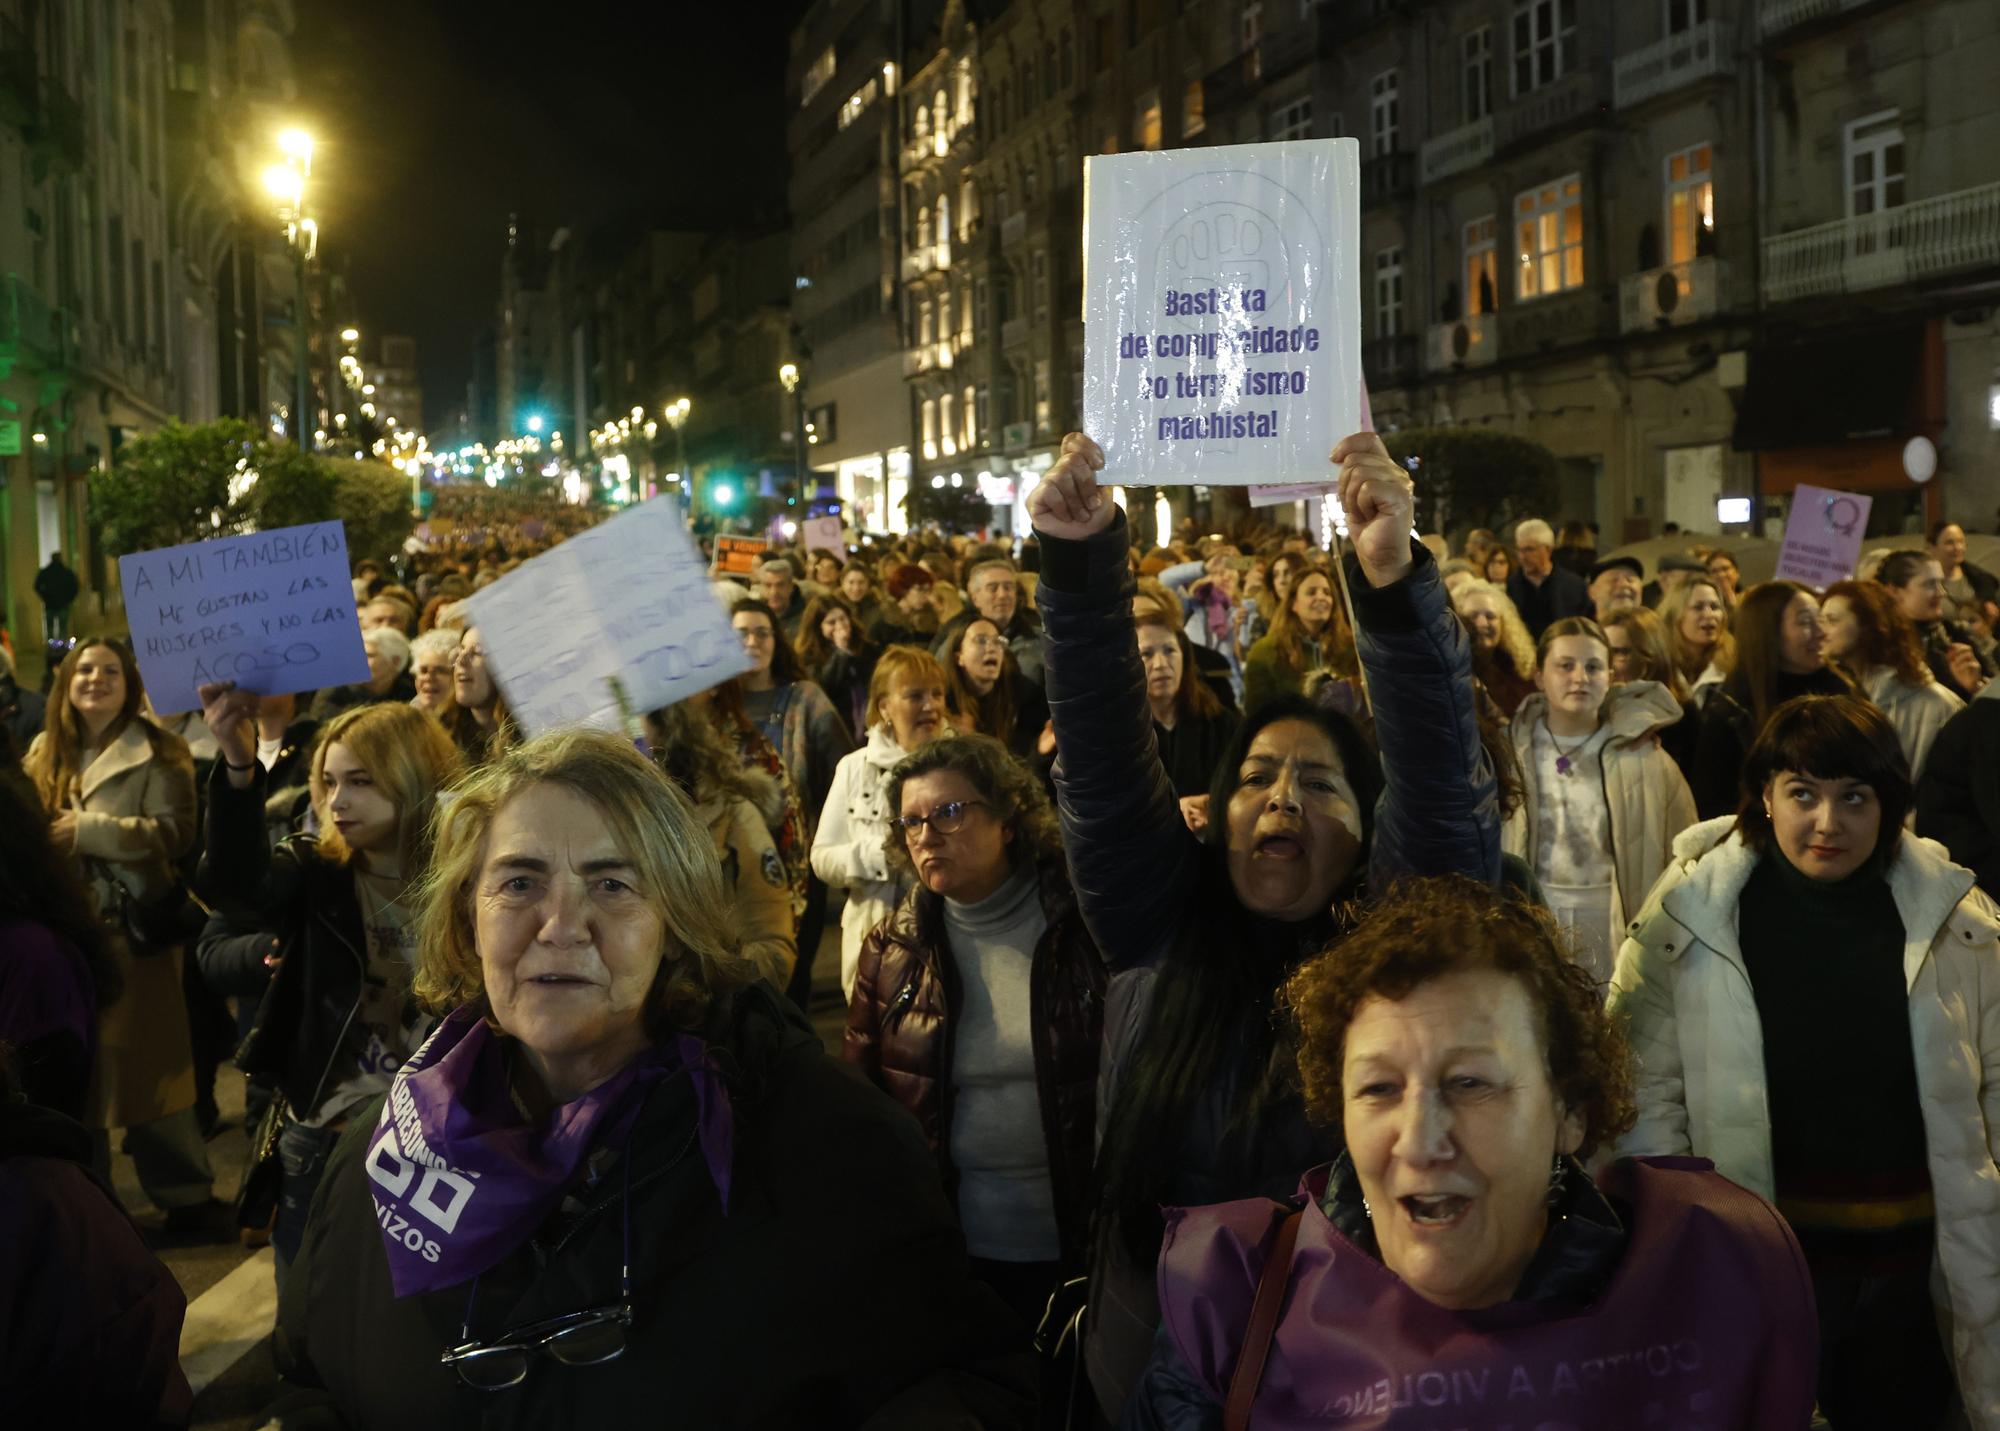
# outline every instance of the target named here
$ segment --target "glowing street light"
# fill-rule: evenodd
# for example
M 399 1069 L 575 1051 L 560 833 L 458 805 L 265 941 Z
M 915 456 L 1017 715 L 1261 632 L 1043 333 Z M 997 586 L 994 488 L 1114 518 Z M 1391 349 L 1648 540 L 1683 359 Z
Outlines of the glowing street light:
M 284 204 L 287 210 L 296 211 L 302 198 L 304 178 L 296 169 L 286 165 L 273 165 L 264 170 L 263 181 L 269 193 Z
M 278 136 L 279 150 L 290 160 L 296 163 L 304 174 L 309 174 L 314 145 L 310 135 L 297 128 L 288 128 Z
M 342 330 L 340 334 L 341 339 L 344 343 L 353 344 L 358 342 L 361 336 L 359 330 L 353 327 L 347 327 Z

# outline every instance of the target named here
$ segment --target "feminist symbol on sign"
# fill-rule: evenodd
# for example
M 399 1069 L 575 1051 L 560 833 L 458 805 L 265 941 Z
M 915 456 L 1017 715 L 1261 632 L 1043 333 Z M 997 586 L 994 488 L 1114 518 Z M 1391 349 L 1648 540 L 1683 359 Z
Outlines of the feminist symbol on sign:
M 1825 516 L 1828 527 L 1843 536 L 1853 536 L 1861 519 L 1861 506 L 1853 498 L 1845 495 L 1837 495 L 1828 498 L 1825 507 Z M 1843 525 L 1841 509 L 1843 505 L 1847 509 Z

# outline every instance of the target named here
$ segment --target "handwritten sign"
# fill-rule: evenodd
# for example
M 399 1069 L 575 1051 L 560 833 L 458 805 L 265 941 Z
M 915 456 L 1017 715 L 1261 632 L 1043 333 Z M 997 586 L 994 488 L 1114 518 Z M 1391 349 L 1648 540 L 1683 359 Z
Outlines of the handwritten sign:
M 750 663 L 711 590 L 701 555 L 671 498 L 661 497 L 644 502 L 534 558 L 465 601 L 488 650 L 489 661 L 511 711 L 531 735 L 575 724 L 613 730 L 622 728 L 619 689 L 635 714 L 666 706 L 747 670 Z
M 1359 428 L 1355 400 L 1360 380 L 1358 143 L 1350 139 L 1296 141 L 1088 158 L 1085 177 L 1085 426 L 1105 449 L 1107 467 L 1126 483 L 1235 485 L 1325 482 L 1327 456 L 1339 438 Z
M 748 575 L 754 573 L 768 550 L 768 544 L 764 539 L 725 535 L 715 537 L 715 573 L 722 575 Z
M 808 519 L 802 525 L 802 535 L 807 551 L 824 550 L 844 558 L 845 542 L 840 519 L 834 515 Z
M 1795 490 L 1774 577 L 1793 580 L 1818 590 L 1853 576 L 1865 538 L 1873 497 L 1801 485 Z
M 155 711 L 165 716 L 200 708 L 195 689 L 202 684 L 230 680 L 259 695 L 275 695 L 366 681 L 370 676 L 352 589 L 343 525 L 335 520 L 121 556 L 119 572 L 134 649 Z

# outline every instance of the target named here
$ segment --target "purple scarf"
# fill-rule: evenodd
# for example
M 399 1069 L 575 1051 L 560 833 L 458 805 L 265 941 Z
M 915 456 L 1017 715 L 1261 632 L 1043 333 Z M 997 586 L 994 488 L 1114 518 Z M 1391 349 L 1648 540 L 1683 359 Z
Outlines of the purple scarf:
M 525 1243 L 560 1204 L 594 1149 L 626 1139 L 651 1087 L 684 1069 L 693 1078 L 700 1145 L 725 1213 L 728 1207 L 732 1153 L 732 1116 L 725 1088 L 701 1041 L 688 1033 L 673 1036 L 588 1093 L 555 1108 L 540 1125 L 523 1120 L 509 1090 L 501 1043 L 492 1033 L 483 1001 L 453 1010 L 394 1079 L 365 1162 L 396 1297 L 458 1285 L 492 1268 Z

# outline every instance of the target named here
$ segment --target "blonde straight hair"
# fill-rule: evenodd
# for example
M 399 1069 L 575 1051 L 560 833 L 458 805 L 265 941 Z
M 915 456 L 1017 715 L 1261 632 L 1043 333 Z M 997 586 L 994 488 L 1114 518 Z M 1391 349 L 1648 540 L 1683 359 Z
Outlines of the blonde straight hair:
M 464 759 L 436 719 L 398 700 L 365 705 L 342 713 L 322 729 L 313 752 L 309 780 L 311 800 L 321 825 L 316 848 L 321 858 L 338 865 L 349 865 L 355 854 L 328 817 L 325 766 L 328 751 L 335 742 L 346 746 L 397 810 L 397 854 L 402 877 L 408 882 L 421 878 L 428 853 L 428 832 L 439 791 L 448 787 L 462 772 Z

